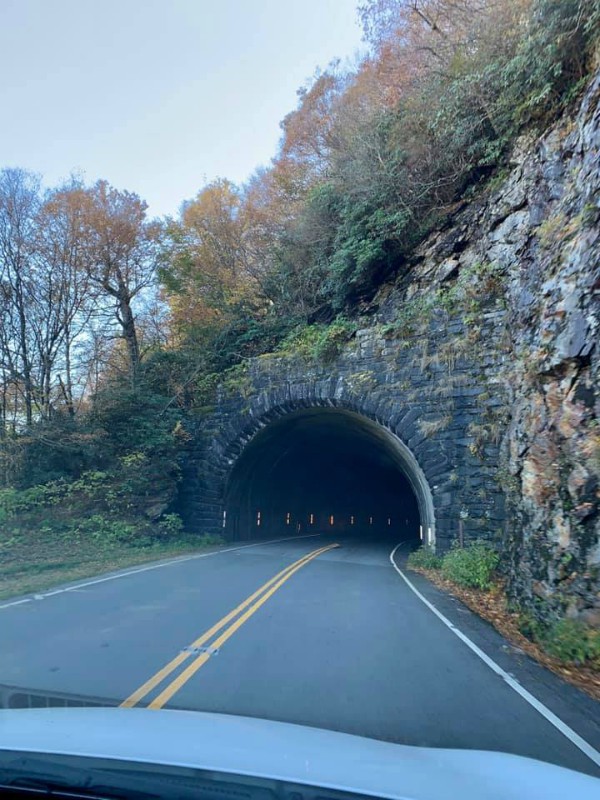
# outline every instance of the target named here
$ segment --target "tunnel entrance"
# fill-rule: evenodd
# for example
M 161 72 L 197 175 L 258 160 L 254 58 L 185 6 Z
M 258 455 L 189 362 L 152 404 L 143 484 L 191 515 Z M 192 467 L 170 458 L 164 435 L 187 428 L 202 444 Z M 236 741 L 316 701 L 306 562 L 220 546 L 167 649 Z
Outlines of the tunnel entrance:
M 223 531 L 227 538 L 237 540 L 308 533 L 330 533 L 336 536 L 419 541 L 434 541 L 433 506 L 428 485 L 412 453 L 391 431 L 370 419 L 352 411 L 328 407 L 292 411 L 265 426 L 248 443 L 233 467 L 227 483 L 223 517 Z

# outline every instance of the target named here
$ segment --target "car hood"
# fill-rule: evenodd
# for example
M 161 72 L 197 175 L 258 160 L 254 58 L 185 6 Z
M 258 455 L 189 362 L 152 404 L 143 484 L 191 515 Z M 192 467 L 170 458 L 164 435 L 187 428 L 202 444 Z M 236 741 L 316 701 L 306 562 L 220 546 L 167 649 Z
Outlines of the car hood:
M 224 773 L 274 779 L 398 800 L 405 798 L 424 800 L 487 798 L 555 798 L 576 797 L 580 800 L 600 797 L 600 780 L 579 773 L 527 758 L 494 752 L 425 748 L 394 744 L 303 726 L 244 717 L 185 711 L 109 708 L 0 710 L 0 749 L 25 753 L 66 755 L 212 770 Z

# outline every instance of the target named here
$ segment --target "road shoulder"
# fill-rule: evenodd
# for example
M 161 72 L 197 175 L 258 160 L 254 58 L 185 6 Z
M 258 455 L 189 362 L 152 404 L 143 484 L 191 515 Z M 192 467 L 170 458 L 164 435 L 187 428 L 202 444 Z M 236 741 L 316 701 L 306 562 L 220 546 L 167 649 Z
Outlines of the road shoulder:
M 600 751 L 600 704 L 583 692 L 560 678 L 514 646 L 488 622 L 476 614 L 459 600 L 436 586 L 425 577 L 413 571 L 408 571 L 408 577 L 418 591 L 431 603 L 458 629 L 500 667 L 594 748 Z M 393 559 L 402 572 L 406 572 L 407 551 L 400 547 Z

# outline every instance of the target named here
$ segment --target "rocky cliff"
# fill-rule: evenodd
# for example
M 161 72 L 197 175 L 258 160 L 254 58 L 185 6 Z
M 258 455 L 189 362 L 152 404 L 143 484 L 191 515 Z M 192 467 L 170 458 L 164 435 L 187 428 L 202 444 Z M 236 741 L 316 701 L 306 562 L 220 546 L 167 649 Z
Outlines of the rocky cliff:
M 495 414 L 502 448 L 497 475 L 509 502 L 505 531 L 510 590 L 539 617 L 561 611 L 600 626 L 600 385 L 600 75 L 592 78 L 578 107 L 539 138 L 523 138 L 515 148 L 508 171 L 484 196 L 457 209 L 445 229 L 432 236 L 419 250 L 396 286 L 383 289 L 377 299 L 379 318 L 390 319 L 409 298 L 444 291 L 470 270 L 483 295 L 490 285 L 476 276 L 483 271 L 501 285 L 502 302 L 507 312 L 496 332 L 496 379 L 490 389 L 503 399 Z M 482 311 L 474 306 L 474 318 Z

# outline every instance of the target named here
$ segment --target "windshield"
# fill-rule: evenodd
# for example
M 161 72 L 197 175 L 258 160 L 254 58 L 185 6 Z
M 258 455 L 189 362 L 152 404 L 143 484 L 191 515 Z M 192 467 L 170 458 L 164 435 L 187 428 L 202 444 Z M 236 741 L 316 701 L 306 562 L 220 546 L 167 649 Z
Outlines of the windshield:
M 333 791 L 391 796 L 386 765 L 379 784 L 372 764 L 397 764 L 398 777 L 457 770 L 518 780 L 520 757 L 600 778 L 600 282 L 599 54 L 600 16 L 596 0 L 373 0 L 110 2 L 90 4 L 25 0 L 4 9 L 0 197 L 0 750 L 29 765 L 28 755 L 120 759 L 119 746 L 135 764 L 158 757 L 154 711 L 172 743 L 184 736 L 201 743 L 184 764 L 188 769 L 252 775 L 217 759 L 217 742 L 234 761 L 271 755 L 258 778 L 288 782 L 294 800 L 305 769 L 294 759 L 310 742 L 288 726 L 344 737 L 323 740 L 305 770 Z M 284 726 L 246 729 L 229 748 L 240 718 Z M 232 726 L 207 749 L 219 716 Z M 171 749 L 162 766 L 182 766 Z M 290 742 L 283 755 L 270 738 Z

